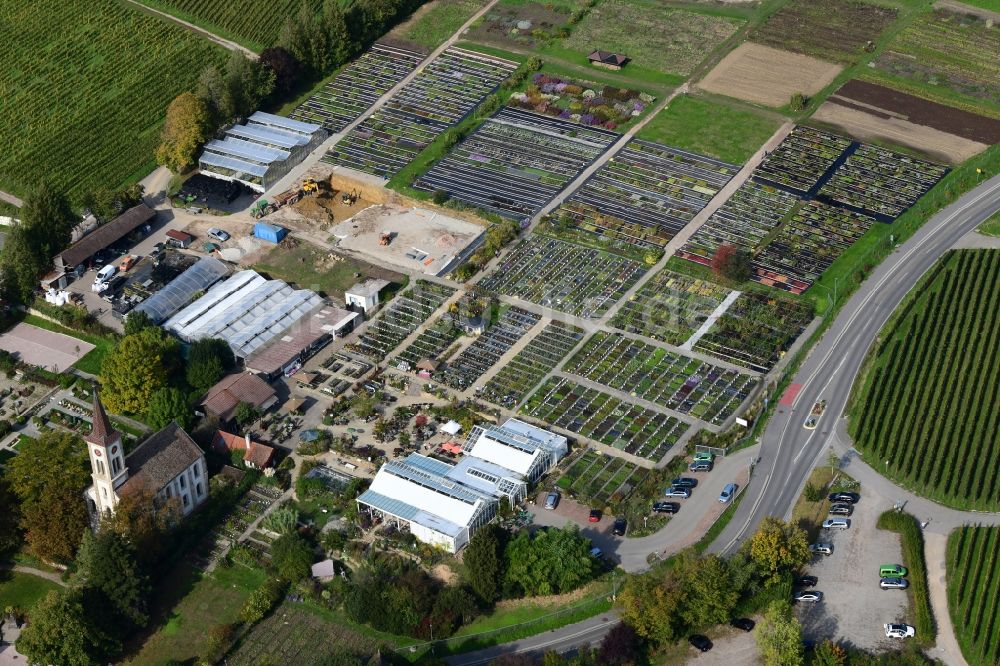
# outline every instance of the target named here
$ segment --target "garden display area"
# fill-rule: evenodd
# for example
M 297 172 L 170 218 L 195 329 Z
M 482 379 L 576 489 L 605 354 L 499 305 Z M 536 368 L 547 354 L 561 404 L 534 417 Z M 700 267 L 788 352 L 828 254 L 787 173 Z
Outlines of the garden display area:
M 502 356 L 512 347 L 532 328 L 539 322 L 541 316 L 516 307 L 511 307 L 504 310 L 498 320 L 494 323 L 448 365 L 443 376 L 443 381 L 452 388 L 463 391 L 468 388 L 499 361 Z
M 949 536 L 947 551 L 948 606 L 957 639 L 963 655 L 970 666 L 987 666 L 1000 662 L 1000 561 L 1000 527 L 964 526 L 953 531 Z
M 337 75 L 290 114 L 291 118 L 305 122 L 319 124 L 332 133 L 339 132 L 361 115 L 394 86 L 404 79 L 425 58 L 424 54 L 409 50 L 377 43 L 367 51 L 340 71 Z
M 882 332 L 852 397 L 849 428 L 858 449 L 888 477 L 919 494 L 956 508 L 1000 511 L 1000 412 L 997 408 L 1000 385 L 1000 315 L 1000 252 L 993 250 L 953 250 L 940 259 L 904 301 Z
M 734 165 L 655 143 L 633 140 L 586 181 L 553 215 L 580 230 L 618 241 L 642 247 L 664 247 L 726 184 L 740 168 Z
M 0 139 L 5 148 L 0 155 L 0 189 L 17 194 L 45 180 L 75 201 L 98 188 L 114 188 L 130 180 L 141 178 L 154 168 L 153 155 L 167 106 L 178 93 L 194 88 L 200 71 L 207 65 L 223 65 L 228 52 L 182 28 L 113 0 L 76 1 L 40 0 L 28 6 L 8 2 L 0 6 L 0 48 L 5 66 L 0 78 L 0 87 L 5 91 L 4 116 Z
M 641 117 L 655 98 L 641 91 L 583 81 L 579 81 L 539 72 L 533 75 L 531 83 L 524 92 L 513 93 L 506 103 L 510 106 L 590 126 L 599 125 L 612 131 Z
M 588 341 L 584 347 L 565 364 L 564 371 L 587 379 L 711 424 L 719 425 L 729 418 L 747 397 L 758 381 L 755 377 L 709 364 L 620 334 L 598 331 Z
M 792 131 L 752 174 L 755 180 L 801 195 L 808 194 L 853 142 L 849 138 L 803 126 L 798 124 Z
M 645 271 L 644 267 L 638 262 L 603 251 L 583 247 L 555 239 L 532 235 L 522 241 L 502 259 L 499 265 L 477 284 L 488 291 L 520 298 L 574 315 L 586 317 L 599 317 L 629 289 L 633 286 Z
M 450 313 L 445 313 L 428 326 L 414 341 L 395 357 L 413 368 L 421 359 L 436 359 L 444 353 L 462 334 L 462 330 Z
M 626 402 L 601 391 L 585 387 L 569 379 L 561 377 L 551 377 L 530 397 L 521 410 L 524 414 L 541 419 L 545 422 L 653 462 L 658 462 L 677 441 L 689 425 L 676 418 Z
M 582 340 L 584 333 L 583 329 L 554 320 L 532 338 L 524 348 L 487 383 L 481 394 L 484 399 L 509 409 L 515 408 L 542 379 L 557 366 L 560 361 Z
M 569 24 L 571 17 L 578 12 L 587 11 L 587 0 L 500 0 L 469 31 L 469 38 L 505 47 L 511 46 L 523 49 L 532 49 L 550 42 L 571 29 Z
M 450 153 L 414 182 L 415 189 L 431 192 L 442 192 L 463 203 L 511 219 L 520 220 L 532 217 L 584 169 L 604 152 L 619 136 L 612 131 L 595 127 L 585 127 L 572 122 L 511 108 L 503 108 L 477 128 L 475 132 L 453 148 Z
M 616 502 L 628 497 L 632 491 L 648 473 L 646 469 L 617 457 L 603 455 L 592 449 L 586 449 L 580 457 L 575 460 L 557 482 L 557 487 L 583 500 L 589 500 L 589 505 L 597 507 L 608 507 L 613 498 Z
M 367 328 L 357 341 L 347 346 L 349 350 L 363 355 L 380 362 L 423 323 L 450 297 L 454 294 L 454 290 L 436 283 L 418 281 L 415 285 L 403 294 L 394 299 L 391 303 Z
M 443 132 L 459 122 L 500 85 L 517 67 L 517 63 L 458 48 L 451 47 L 423 68 L 420 73 L 389 100 L 384 106 L 358 126 L 324 156 L 324 161 L 388 179 L 401 169 Z

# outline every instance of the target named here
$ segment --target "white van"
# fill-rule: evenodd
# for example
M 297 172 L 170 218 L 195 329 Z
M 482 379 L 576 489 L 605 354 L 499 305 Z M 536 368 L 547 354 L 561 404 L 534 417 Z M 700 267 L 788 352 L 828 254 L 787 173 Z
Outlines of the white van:
M 97 285 L 107 283 L 118 271 L 117 267 L 113 264 L 107 264 L 97 272 L 94 284 Z

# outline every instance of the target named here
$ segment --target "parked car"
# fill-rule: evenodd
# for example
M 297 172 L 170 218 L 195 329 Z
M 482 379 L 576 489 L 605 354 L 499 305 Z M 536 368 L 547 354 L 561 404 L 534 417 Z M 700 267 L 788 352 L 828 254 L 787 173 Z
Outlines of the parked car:
M 602 516 L 602 512 L 598 509 L 591 509 L 590 511 L 588 520 L 592 523 L 600 522 Z
M 730 624 L 735 628 L 737 628 L 747 632 L 752 631 L 755 626 L 755 622 L 748 618 L 739 618 L 732 620 Z
M 829 555 L 833 554 L 833 545 L 829 543 L 819 542 L 820 543 L 810 544 L 809 548 L 811 552 L 820 554 Z
M 219 228 L 211 227 L 206 232 L 208 236 L 212 238 L 221 242 L 227 242 L 231 237 L 229 233 Z
M 823 592 L 812 590 L 804 590 L 795 594 L 793 598 L 794 602 L 821 602 L 823 598 Z
M 139 262 L 139 257 L 135 255 L 126 255 L 121 261 L 119 265 L 120 272 L 126 272 L 135 266 Z
M 604 556 L 602 550 L 598 547 L 592 547 L 590 550 L 590 556 L 595 559 L 602 560 Z
M 724 488 L 720 494 L 719 499 L 719 503 L 728 503 L 732 499 L 736 492 L 738 487 L 735 483 L 728 483 Z
M 908 569 L 898 564 L 885 564 L 880 565 L 879 572 L 880 577 L 903 577 L 907 575 Z
M 679 510 L 680 504 L 676 502 L 658 501 L 653 504 L 652 510 L 657 513 L 676 514 Z
M 880 579 L 880 586 L 882 590 L 895 589 L 902 589 L 904 590 L 908 588 L 908 582 L 906 579 L 898 577 L 884 577 Z
M 831 502 L 844 502 L 854 504 L 860 500 L 860 496 L 858 493 L 850 492 L 836 492 L 829 494 L 828 499 Z
M 549 510 L 554 510 L 558 506 L 560 498 L 560 494 L 557 492 L 551 492 L 547 495 L 544 507 Z
M 712 641 L 707 636 L 696 634 L 689 637 L 690 644 L 701 652 L 706 652 L 712 649 L 713 645 Z
M 165 245 L 161 242 L 157 242 L 152 248 L 148 254 L 149 257 L 155 259 L 159 257 L 165 250 Z
M 106 249 L 98 251 L 94 254 L 91 260 L 92 265 L 96 270 L 106 265 L 111 259 L 113 255 Z
M 817 584 L 818 580 L 817 576 L 809 575 L 804 575 L 799 577 L 794 580 L 794 585 L 800 587 L 804 588 L 813 587 Z
M 847 504 L 833 504 L 829 510 L 829 514 L 832 515 L 848 516 L 852 515 L 853 511 L 853 505 Z
M 902 639 L 915 636 L 915 628 L 909 625 L 898 623 L 887 623 L 883 625 L 886 637 Z
M 828 519 L 823 521 L 822 526 L 823 529 L 848 529 L 850 526 L 850 520 L 842 518 L 836 518 L 834 519 Z
M 693 478 L 687 477 L 680 477 L 672 480 L 671 484 L 673 487 L 692 488 L 696 487 L 698 484 L 698 480 Z
M 114 277 L 118 270 L 113 264 L 106 265 L 97 272 L 94 283 L 96 285 L 107 283 Z
M 617 536 L 624 536 L 626 532 L 627 526 L 627 522 L 625 518 L 617 518 L 614 523 L 613 530 L 613 534 Z
M 690 472 L 708 472 L 712 471 L 713 466 L 712 462 L 708 461 L 696 461 L 691 463 L 688 468 Z
M 712 462 L 714 459 L 714 454 L 707 452 L 701 451 L 703 452 L 696 452 L 693 457 L 693 461 L 705 461 Z
M 665 491 L 665 496 L 670 497 L 689 498 L 691 494 L 690 490 L 685 488 L 680 488 L 672 486 Z

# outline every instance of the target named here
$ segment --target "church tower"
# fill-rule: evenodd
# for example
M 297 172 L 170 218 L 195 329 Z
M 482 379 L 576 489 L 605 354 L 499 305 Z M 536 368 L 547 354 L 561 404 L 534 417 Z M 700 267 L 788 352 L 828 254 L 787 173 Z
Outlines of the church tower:
M 113 512 L 118 502 L 116 490 L 127 478 L 127 469 L 125 465 L 124 454 L 120 436 L 113 428 L 94 386 L 93 420 L 91 432 L 84 438 L 87 443 L 92 470 L 92 477 L 94 485 L 94 500 L 99 513 Z

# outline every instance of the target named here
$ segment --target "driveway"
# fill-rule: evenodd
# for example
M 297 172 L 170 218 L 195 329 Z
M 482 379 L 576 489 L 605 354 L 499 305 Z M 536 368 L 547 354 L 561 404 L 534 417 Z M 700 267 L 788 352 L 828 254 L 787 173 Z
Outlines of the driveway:
M 878 566 L 885 563 L 909 564 L 903 561 L 898 533 L 876 529 L 877 517 L 892 506 L 892 502 L 874 492 L 862 487 L 862 499 L 856 506 L 849 530 L 831 530 L 818 536 L 818 540 L 834 543 L 834 553 L 829 556 L 817 556 L 807 568 L 807 572 L 818 577 L 816 589 L 823 592 L 824 600 L 818 603 L 798 603 L 795 613 L 803 625 L 804 636 L 817 642 L 830 638 L 870 651 L 898 647 L 898 642 L 884 636 L 882 625 L 887 622 L 905 621 L 908 613 L 906 592 L 901 590 L 882 590 L 879 586 Z

